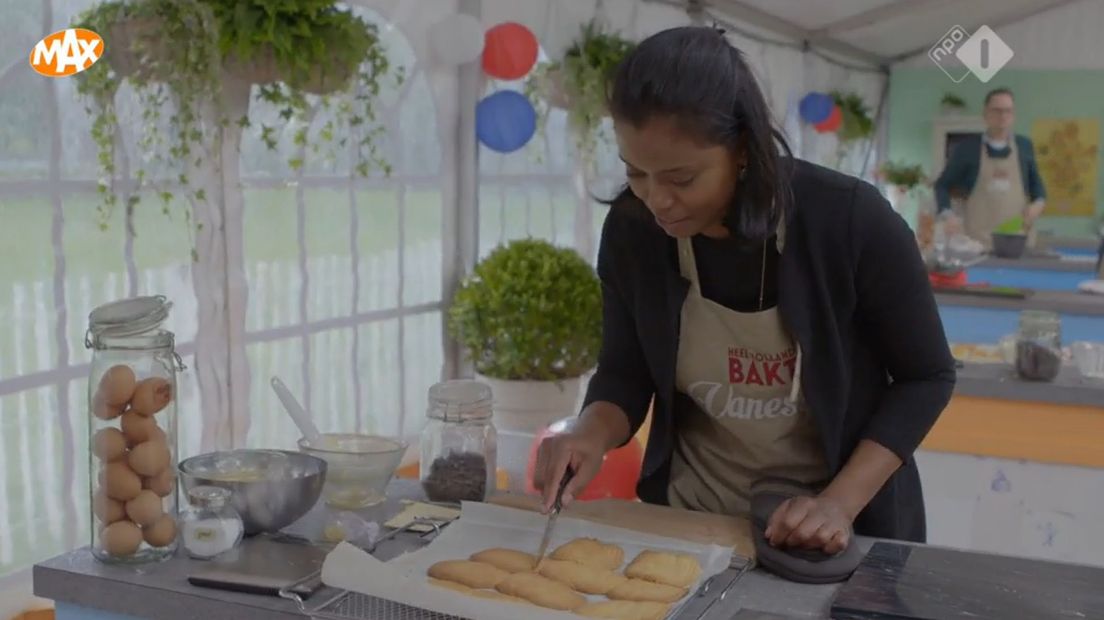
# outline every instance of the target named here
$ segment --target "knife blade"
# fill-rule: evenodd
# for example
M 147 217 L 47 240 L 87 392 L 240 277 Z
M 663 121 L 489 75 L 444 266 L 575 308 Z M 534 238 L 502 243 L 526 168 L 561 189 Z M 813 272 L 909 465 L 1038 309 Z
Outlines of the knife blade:
M 548 517 L 546 525 L 537 554 L 537 562 L 535 568 L 539 569 L 545 557 L 552 535 L 557 518 L 562 508 L 562 496 L 567 485 L 573 477 L 575 473 L 572 467 L 568 466 L 559 484 L 553 505 Z

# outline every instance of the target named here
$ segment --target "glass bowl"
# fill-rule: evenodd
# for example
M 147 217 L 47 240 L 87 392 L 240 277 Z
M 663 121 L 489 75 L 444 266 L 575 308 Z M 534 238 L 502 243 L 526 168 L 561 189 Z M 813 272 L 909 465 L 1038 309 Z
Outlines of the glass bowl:
M 328 469 L 322 496 L 327 505 L 337 509 L 354 510 L 378 504 L 385 499 L 387 488 L 407 448 L 407 443 L 399 439 L 373 435 L 350 433 L 324 433 L 313 443 L 304 437 L 298 441 L 299 449 L 303 452 L 327 461 Z

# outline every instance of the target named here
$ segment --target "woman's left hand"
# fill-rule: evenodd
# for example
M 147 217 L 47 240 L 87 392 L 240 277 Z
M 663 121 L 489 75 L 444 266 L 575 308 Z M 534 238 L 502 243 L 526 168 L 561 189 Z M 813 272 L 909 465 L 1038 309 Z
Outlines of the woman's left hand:
M 768 522 L 765 534 L 770 544 L 776 547 L 795 547 L 809 549 L 819 549 L 830 555 L 843 551 L 850 541 L 852 520 L 843 506 L 838 500 L 824 496 L 791 498 L 779 505 Z

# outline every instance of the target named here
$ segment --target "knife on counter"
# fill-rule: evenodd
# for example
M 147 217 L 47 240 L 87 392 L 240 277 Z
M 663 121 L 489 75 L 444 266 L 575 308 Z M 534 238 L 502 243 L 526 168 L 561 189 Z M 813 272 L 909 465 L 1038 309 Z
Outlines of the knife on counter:
M 539 569 L 545 557 L 552 535 L 557 518 L 562 508 L 562 497 L 566 487 L 575 474 L 574 469 L 568 466 L 565 471 L 558 487 L 553 505 L 549 514 L 548 519 L 537 554 L 537 561 L 534 569 Z

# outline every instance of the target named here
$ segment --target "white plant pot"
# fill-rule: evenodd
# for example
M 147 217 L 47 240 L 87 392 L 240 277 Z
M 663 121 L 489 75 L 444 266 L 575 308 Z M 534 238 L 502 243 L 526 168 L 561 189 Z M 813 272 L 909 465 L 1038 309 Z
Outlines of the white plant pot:
M 507 473 L 509 479 L 508 492 L 524 492 L 526 487 L 527 466 L 533 442 L 540 431 L 553 423 L 576 414 L 582 385 L 581 377 L 557 382 L 531 381 L 508 381 L 477 375 L 476 379 L 487 384 L 492 388 L 494 407 L 493 422 L 497 432 L 497 467 Z
M 496 379 L 477 375 L 478 380 L 487 383 L 492 389 L 494 405 L 494 423 L 496 430 L 501 431 L 534 434 L 553 422 L 576 413 L 582 382 L 581 378 L 573 378 L 557 382 L 545 381 L 513 381 Z

